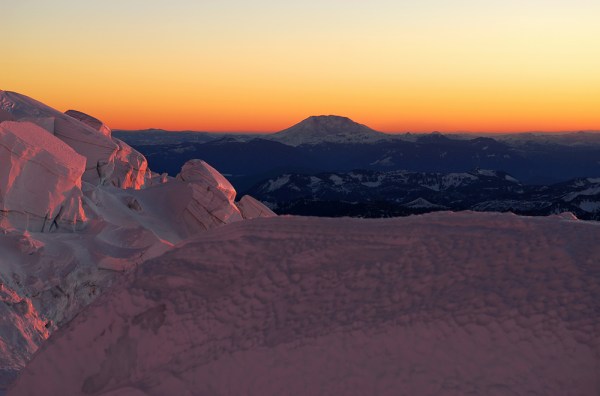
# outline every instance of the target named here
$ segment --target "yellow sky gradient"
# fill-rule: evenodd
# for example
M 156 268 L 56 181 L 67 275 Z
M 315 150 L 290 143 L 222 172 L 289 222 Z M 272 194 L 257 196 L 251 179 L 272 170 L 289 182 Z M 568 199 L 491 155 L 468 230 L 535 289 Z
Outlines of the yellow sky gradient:
M 328 0 L 295 2 L 273 1 L 110 0 L 70 1 L 3 1 L 3 35 L 0 89 L 18 91 L 64 111 L 73 107 L 102 119 L 113 128 L 138 129 L 152 127 L 175 130 L 244 131 L 277 131 L 310 115 L 329 114 L 344 115 L 379 130 L 392 132 L 461 131 L 600 130 L 600 2 L 596 0 L 525 0 L 486 1 L 458 0 L 388 1 Z

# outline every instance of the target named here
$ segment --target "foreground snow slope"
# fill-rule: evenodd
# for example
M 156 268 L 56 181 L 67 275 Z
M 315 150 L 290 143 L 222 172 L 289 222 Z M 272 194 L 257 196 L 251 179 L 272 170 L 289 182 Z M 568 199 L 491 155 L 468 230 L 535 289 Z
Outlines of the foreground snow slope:
M 71 111 L 64 114 L 30 98 L 13 92 L 0 91 L 0 395 L 49 335 L 102 293 L 120 274 L 151 258 L 160 255 L 184 239 L 213 227 L 248 218 L 275 215 L 258 202 L 246 197 L 237 205 L 234 201 L 236 192 L 222 175 L 203 161 L 189 161 L 183 168 L 179 180 L 154 174 L 148 169 L 145 157 L 118 139 L 111 138 L 110 128 L 97 119 L 81 112 Z
M 280 217 L 232 223 L 203 234 L 156 259 L 148 261 L 51 337 L 16 382 L 10 395 L 68 394 L 143 395 L 188 394 L 253 395 L 355 395 L 440 394 L 512 395 L 517 394 L 598 395 L 600 316 L 597 305 L 600 300 L 600 224 L 561 217 L 524 218 L 513 215 L 465 212 L 377 220 Z

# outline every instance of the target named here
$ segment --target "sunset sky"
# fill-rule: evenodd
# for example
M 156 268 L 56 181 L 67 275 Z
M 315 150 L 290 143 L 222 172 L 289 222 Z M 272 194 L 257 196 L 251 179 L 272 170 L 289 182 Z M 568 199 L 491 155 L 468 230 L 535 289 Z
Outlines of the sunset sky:
M 600 130 L 600 1 L 596 0 L 369 0 L 242 1 L 164 0 L 0 0 L 2 31 L 0 89 L 21 92 L 61 110 L 74 108 L 98 117 L 114 128 L 138 129 L 151 127 L 175 130 L 242 131 L 278 131 L 311 115 L 334 114 L 346 116 L 377 129 L 392 132 L 461 131 Z

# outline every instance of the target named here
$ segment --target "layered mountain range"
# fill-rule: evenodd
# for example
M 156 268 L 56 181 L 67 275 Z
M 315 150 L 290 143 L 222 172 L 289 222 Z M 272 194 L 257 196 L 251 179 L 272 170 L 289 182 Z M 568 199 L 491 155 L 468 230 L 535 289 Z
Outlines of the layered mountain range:
M 309 175 L 303 174 L 284 174 L 257 184 L 247 191 L 281 214 L 317 215 L 323 216 L 391 217 L 445 210 L 466 210 L 500 212 L 511 212 L 523 215 L 549 215 L 569 211 L 581 219 L 600 220 L 600 178 L 581 178 L 549 185 L 524 185 L 506 172 L 478 169 L 470 172 L 450 173 L 394 171 L 386 172 L 356 170 L 349 172 L 323 173 Z
M 569 211 L 584 219 L 597 219 L 600 215 L 600 160 L 600 134 L 588 132 L 557 134 L 537 133 L 489 136 L 426 134 L 405 134 L 395 135 L 378 132 L 345 117 L 331 116 L 312 116 L 283 131 L 268 135 L 222 135 L 200 134 L 201 141 L 191 140 L 190 131 L 183 134 L 152 131 L 122 133 L 124 138 L 141 144 L 136 146 L 161 170 L 172 173 L 177 164 L 194 157 L 204 158 L 217 165 L 238 189 L 257 197 L 279 213 L 325 216 L 389 217 L 443 210 L 509 211 L 529 215 L 544 215 Z
M 175 175 L 183 163 L 192 158 L 203 158 L 224 173 L 238 190 L 244 191 L 262 181 L 288 173 L 315 174 L 325 172 L 346 172 L 358 169 L 384 172 L 396 171 L 452 173 L 468 172 L 478 168 L 506 172 L 526 184 L 549 184 L 563 182 L 577 178 L 600 177 L 600 133 L 587 132 L 564 134 L 522 134 L 493 136 L 425 134 L 387 134 L 375 131 L 344 117 L 330 116 L 310 117 L 286 130 L 273 134 L 254 135 L 232 134 L 199 134 L 151 131 L 141 132 L 119 132 L 120 136 L 145 155 L 157 170 Z

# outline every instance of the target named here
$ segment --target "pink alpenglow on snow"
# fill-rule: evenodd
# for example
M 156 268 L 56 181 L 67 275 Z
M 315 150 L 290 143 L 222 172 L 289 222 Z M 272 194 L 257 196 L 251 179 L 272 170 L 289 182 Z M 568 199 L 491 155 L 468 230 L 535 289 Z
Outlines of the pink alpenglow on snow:
M 0 224 L 4 227 L 14 227 L 36 231 L 45 231 L 64 225 L 75 227 L 86 219 L 82 206 L 81 178 L 85 170 L 85 159 L 62 141 L 42 128 L 30 122 L 21 122 L 5 121 L 0 124 Z
M 83 180 L 93 183 L 97 183 L 99 179 L 108 174 L 112 173 L 114 157 L 118 147 L 109 136 L 106 136 L 89 126 L 76 119 L 26 96 L 14 92 L 0 91 L 0 108 L 10 113 L 19 121 L 30 121 L 37 124 L 69 145 L 78 153 L 86 158 L 87 162 Z
M 217 225 L 242 220 L 242 216 L 239 211 L 234 202 L 236 194 L 235 190 L 228 180 L 212 167 L 202 160 L 190 160 L 183 165 L 180 173 L 176 177 L 177 181 L 184 183 L 188 186 L 191 192 L 192 199 L 186 209 L 191 218 L 199 220 L 202 225 L 206 229 L 211 228 L 211 225 Z M 206 213 L 210 215 L 207 218 Z
M 112 141 L 118 145 L 118 148 L 114 158 L 114 168 L 112 173 L 105 182 L 121 188 L 130 188 L 139 189 L 143 187 L 150 175 L 146 158 L 140 153 L 121 140 L 112 137 Z M 73 110 L 69 110 L 64 113 L 74 118 L 91 127 L 106 136 L 111 137 L 112 132 L 110 128 L 101 121 L 96 118 L 79 111 Z
M 236 191 L 229 181 L 215 169 L 203 160 L 194 159 L 185 163 L 182 167 L 181 172 L 177 175 L 177 179 L 186 182 L 200 182 L 214 188 L 223 193 L 224 197 L 231 202 L 235 199 Z
M 147 162 L 144 156 L 119 139 L 111 138 L 111 129 L 99 120 L 82 112 L 70 110 L 65 114 L 28 97 L 17 93 L 6 91 L 0 91 L 0 109 L 3 113 L 7 113 L 14 119 L 20 121 L 31 121 L 62 140 L 77 152 L 86 158 L 86 167 L 82 180 L 94 184 L 109 184 L 124 188 L 141 188 L 149 176 Z
M 98 119 L 82 112 L 75 110 L 67 110 L 65 114 L 78 120 L 87 125 L 100 132 L 104 135 L 110 137 L 112 133 L 111 129 L 101 121 Z
M 558 217 L 526 218 L 508 214 L 446 212 L 405 218 L 371 220 L 280 217 L 237 222 L 206 232 L 160 257 L 144 263 L 50 338 L 10 389 L 8 395 L 168 395 L 218 394 L 223 395 L 469 395 L 597 395 L 600 348 L 600 319 L 599 224 Z
M 109 179 L 111 184 L 121 188 L 126 188 L 141 189 L 146 183 L 151 176 L 146 158 L 140 153 L 124 142 L 118 139 L 113 138 L 113 141 L 119 146 L 114 161 L 114 169 Z

